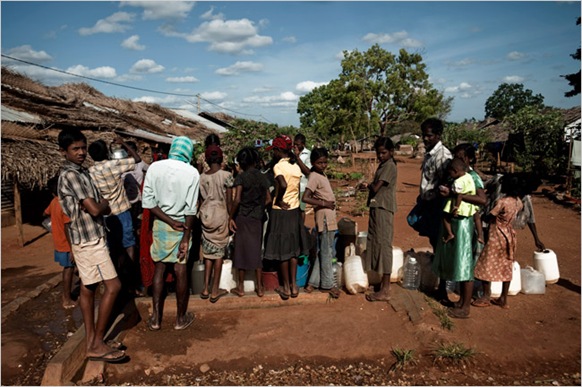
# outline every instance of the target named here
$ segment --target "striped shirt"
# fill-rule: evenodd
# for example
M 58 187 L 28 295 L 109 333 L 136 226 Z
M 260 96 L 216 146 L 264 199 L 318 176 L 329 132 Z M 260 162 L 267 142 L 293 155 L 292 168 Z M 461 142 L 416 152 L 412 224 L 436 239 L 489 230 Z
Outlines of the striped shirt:
M 90 214 L 82 209 L 81 204 L 84 199 L 93 198 L 96 202 L 100 202 L 101 196 L 92 181 L 87 169 L 79 165 L 73 163 L 67 160 L 62 167 L 60 172 L 58 184 L 58 194 L 60 203 L 64 213 L 70 218 L 70 236 L 72 245 L 94 241 L 105 236 L 105 230 L 102 216 L 94 217 Z
M 134 159 L 132 157 L 128 158 L 115 160 L 105 160 L 97 162 L 88 170 L 95 185 L 103 197 L 108 200 L 111 210 L 111 215 L 117 215 L 131 208 L 131 204 L 127 196 L 124 186 L 122 175 L 127 172 L 133 171 L 136 164 Z
M 438 197 L 438 185 L 446 181 L 446 168 L 449 162 L 452 158 L 451 152 L 439 141 L 430 151 L 426 153 L 422 164 L 422 168 L 420 188 L 420 197 L 424 200 L 431 200 Z

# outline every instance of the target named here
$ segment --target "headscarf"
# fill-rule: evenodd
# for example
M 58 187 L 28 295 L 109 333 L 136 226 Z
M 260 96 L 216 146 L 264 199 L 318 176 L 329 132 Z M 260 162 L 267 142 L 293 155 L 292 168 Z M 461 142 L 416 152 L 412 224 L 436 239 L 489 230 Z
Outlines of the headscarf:
M 193 142 L 187 137 L 183 136 L 180 136 L 173 139 L 169 153 L 168 157 L 169 159 L 178 160 L 186 163 L 190 163 L 192 159 L 194 146 Z

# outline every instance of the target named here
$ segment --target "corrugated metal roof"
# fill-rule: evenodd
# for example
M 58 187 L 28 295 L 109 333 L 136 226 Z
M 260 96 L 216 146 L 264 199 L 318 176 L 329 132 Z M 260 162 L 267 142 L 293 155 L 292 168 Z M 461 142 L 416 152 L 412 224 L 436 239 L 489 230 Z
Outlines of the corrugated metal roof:
M 42 119 L 39 116 L 33 115 L 29 113 L 18 111 L 11 109 L 6 106 L 2 105 L 1 108 L 1 119 L 3 120 L 15 122 L 28 123 L 38 124 L 42 123 Z
M 144 139 L 167 144 L 171 144 L 174 137 L 177 137 L 173 135 L 168 135 L 166 136 L 157 134 L 141 129 L 134 129 L 136 130 L 129 131 L 119 130 L 115 130 L 115 132 Z
M 215 123 L 192 112 L 184 109 L 171 109 L 176 113 L 182 116 L 196 121 L 211 130 L 217 131 L 219 133 L 224 133 L 228 130 L 222 126 Z

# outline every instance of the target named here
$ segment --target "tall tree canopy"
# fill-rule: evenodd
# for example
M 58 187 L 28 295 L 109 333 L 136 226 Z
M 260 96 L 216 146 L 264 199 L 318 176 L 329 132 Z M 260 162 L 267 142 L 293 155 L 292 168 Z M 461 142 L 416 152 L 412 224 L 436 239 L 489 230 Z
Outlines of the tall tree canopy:
M 568 81 L 570 86 L 572 86 L 572 90 L 565 93 L 565 97 L 572 97 L 580 94 L 581 90 L 581 72 L 580 70 L 576 73 L 564 75 L 560 75 Z M 581 48 L 579 47 L 575 53 L 570 55 L 574 59 L 581 61 Z M 577 25 L 581 25 L 581 19 L 579 16 L 577 20 Z
M 486 117 L 493 117 L 500 120 L 511 114 L 514 114 L 520 111 L 523 107 L 530 106 L 540 108 L 544 107 L 544 97 L 540 94 L 534 95 L 532 91 L 528 89 L 524 90 L 524 86 L 521 84 L 515 84 L 503 83 L 498 88 L 487 100 L 485 106 L 485 113 Z
M 452 98 L 445 98 L 443 94 L 434 88 L 429 81 L 425 65 L 420 54 L 412 54 L 401 48 L 397 56 L 383 49 L 377 43 L 364 52 L 356 50 L 349 52 L 344 50 L 344 58 L 341 63 L 342 70 L 338 78 L 300 98 L 298 108 L 301 126 L 309 128 L 322 137 L 341 137 L 348 135 L 353 138 L 370 136 L 375 134 L 386 135 L 401 122 L 413 120 L 419 122 L 430 116 L 445 117 L 451 110 Z

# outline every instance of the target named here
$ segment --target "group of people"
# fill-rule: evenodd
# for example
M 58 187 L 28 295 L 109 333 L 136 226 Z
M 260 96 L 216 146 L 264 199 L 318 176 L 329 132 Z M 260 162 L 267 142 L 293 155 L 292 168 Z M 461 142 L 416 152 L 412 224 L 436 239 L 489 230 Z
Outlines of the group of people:
M 341 296 L 333 275 L 334 237 L 338 229 L 334 191 L 325 173 L 329 155 L 326 147 L 307 149 L 305 135 L 278 135 L 266 149 L 273 157 L 266 166 L 256 148 L 246 146 L 235 155 L 233 171 L 227 168 L 219 137 L 213 134 L 206 138 L 204 156 L 194 163 L 194 143 L 187 137 L 175 137 L 166 156 L 158 157 L 150 166 L 142 161 L 135 147 L 118 138 L 114 142 L 127 151 L 127 158 L 111 158 L 109 147 L 101 139 L 88 146 L 86 137 L 79 130 L 65 129 L 59 134 L 58 143 L 65 160 L 53 192 L 55 197 L 45 212 L 54 220 L 55 258 L 63 267 L 63 306 L 67 308 L 76 305 L 70 297 L 73 261 L 81 281 L 79 302 L 86 328 L 87 359 L 114 362 L 124 360 L 125 352 L 116 345 L 104 342 L 105 331 L 116 299 L 123 286 L 117 274 L 124 256 L 131 267 L 123 284 L 137 294 L 151 284 L 152 296 L 152 314 L 146 323 L 151 331 L 161 330 L 164 292 L 168 276 L 173 276 L 178 313 L 173 328 L 181 331 L 191 325 L 195 316 L 187 310 L 190 293 L 187 261 L 193 249 L 199 249 L 205 268 L 204 286 L 199 296 L 214 303 L 229 292 L 219 287 L 223 263 L 231 239 L 234 243 L 232 260 L 238 282 L 230 292 L 240 297 L 245 296 L 244 281 L 247 270 L 255 272 L 257 297 L 263 297 L 262 271 L 265 260 L 277 263 L 281 283 L 274 291 L 284 300 L 297 297 L 300 291 L 296 281 L 298 257 L 308 254 L 310 246 L 305 220 L 306 205 L 313 209 L 318 248 L 304 292 L 311 293 L 317 289 L 335 298 Z M 493 304 L 506 307 L 516 243 L 513 223 L 518 217 L 522 225 L 528 224 L 540 249 L 544 247 L 537 234 L 528 190 L 538 188 L 517 175 L 496 176 L 485 184 L 474 169 L 475 149 L 469 144 L 458 145 L 451 153 L 440 141 L 443 130 L 442 121 L 430 118 L 421 124 L 426 153 L 423 162 L 419 196 L 410 223 L 421 235 L 428 237 L 434 250 L 433 269 L 441 279 L 438 294 L 442 303 L 449 306 L 449 315 L 459 318 L 468 318 L 471 305 L 481 307 Z M 371 302 L 389 300 L 395 213 L 397 209 L 396 194 L 397 171 L 393 143 L 388 137 L 380 137 L 373 143 L 379 163 L 372 182 L 362 184 L 368 189 L 369 223 L 364 269 L 375 271 L 382 277 L 379 289 L 364 296 Z M 447 297 L 446 281 L 460 282 L 460 300 L 454 304 Z M 490 281 L 503 281 L 501 298 L 490 300 Z M 96 321 L 94 317 L 95 293 L 99 283 L 105 284 Z M 483 282 L 484 295 L 473 301 L 473 284 L 475 277 Z M 89 169 L 82 167 L 88 152 L 96 163 Z M 136 232 L 139 228 L 141 248 L 136 249 Z M 197 224 L 201 231 L 199 236 L 193 232 Z
M 515 229 L 528 225 L 534 237 L 536 247 L 542 251 L 545 247 L 537 235 L 530 195 L 542 182 L 533 176 L 523 173 L 497 175 L 484 182 L 474 168 L 476 160 L 473 144 L 460 144 L 451 151 L 440 141 L 443 130 L 443 121 L 432 118 L 421 123 L 422 138 L 426 148 L 426 153 L 423 161 L 419 195 L 416 206 L 408 217 L 410 225 L 422 235 L 428 237 L 433 248 L 434 254 L 432 269 L 440 278 L 437 296 L 441 303 L 449 307 L 448 314 L 455 318 L 469 318 L 470 306 L 483 307 L 495 305 L 508 309 L 507 296 L 513 272 L 517 239 Z M 454 303 L 449 300 L 446 287 L 446 281 L 459 282 L 460 299 Z M 501 296 L 491 300 L 491 282 L 503 282 Z M 480 280 L 483 285 L 483 294 L 473 300 L 474 280 Z

